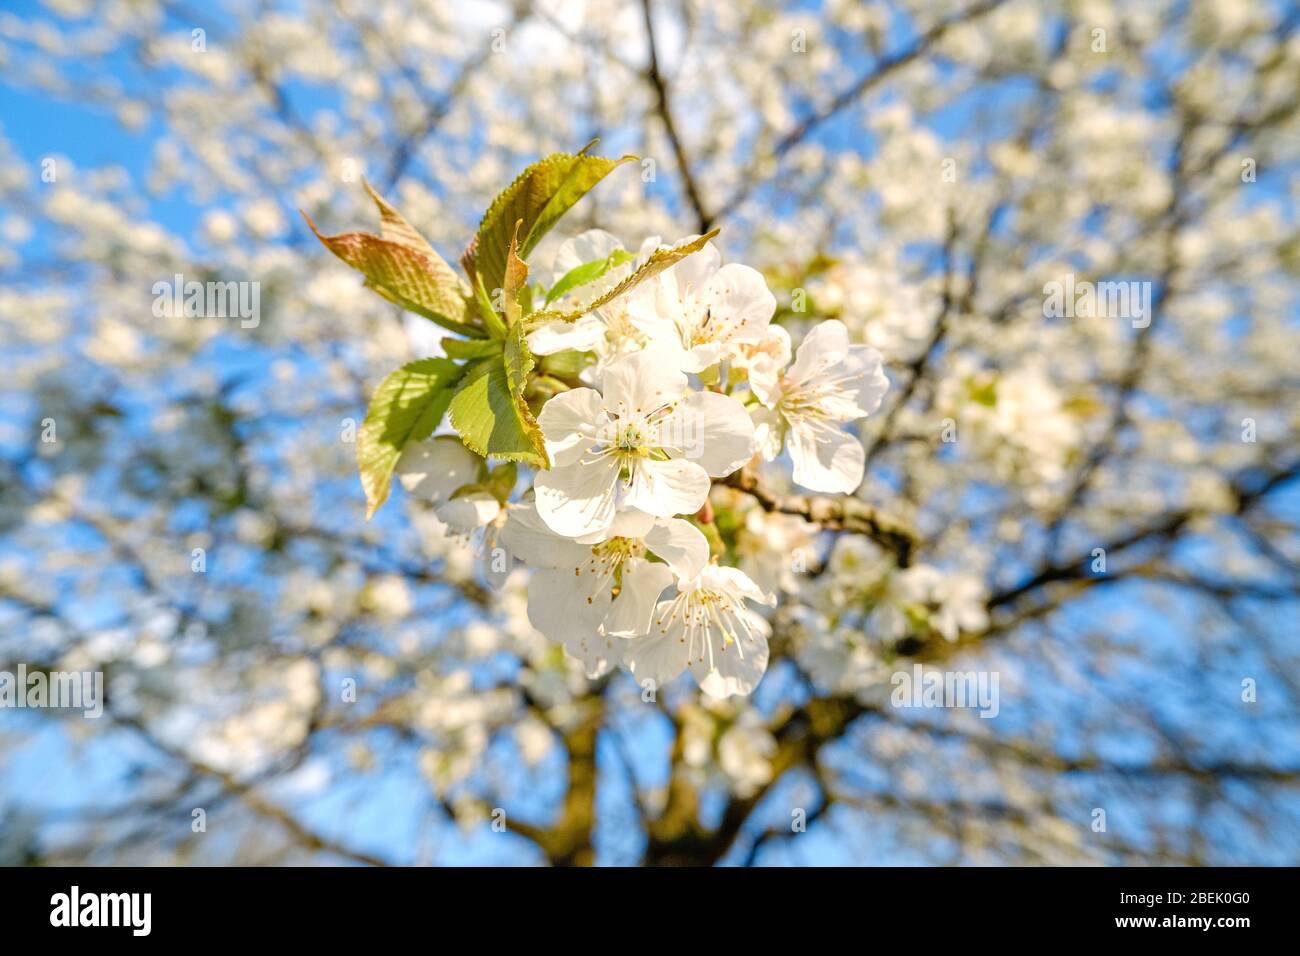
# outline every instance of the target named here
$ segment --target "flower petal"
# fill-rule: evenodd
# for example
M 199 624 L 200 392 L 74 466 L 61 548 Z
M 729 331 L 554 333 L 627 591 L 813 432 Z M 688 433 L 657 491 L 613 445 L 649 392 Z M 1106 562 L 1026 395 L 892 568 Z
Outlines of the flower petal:
M 752 351 L 747 364 L 747 374 L 750 390 L 762 404 L 770 408 L 775 407 L 780 395 L 779 383 L 782 371 L 789 362 L 791 353 L 789 332 L 780 326 L 769 326 L 761 343 Z
M 557 534 L 543 521 L 533 501 L 509 508 L 506 521 L 499 538 L 501 544 L 516 558 L 531 566 L 541 568 L 561 568 L 570 570 L 590 558 L 590 547 Z
M 661 518 L 694 513 L 702 507 L 707 497 L 711 484 L 708 474 L 698 464 L 682 459 L 659 461 L 641 459 L 637 463 L 631 484 L 622 504 Z
M 763 335 L 776 309 L 776 298 L 767 286 L 762 274 L 752 267 L 737 263 L 729 263 L 716 271 L 709 279 L 699 302 L 709 313 L 709 325 L 716 325 L 727 341 L 747 340 L 756 341 Z
M 634 508 L 624 508 L 617 512 L 611 525 L 609 533 L 609 537 L 622 537 L 636 539 L 645 538 L 657 520 L 653 516 Z
M 823 421 L 801 418 L 790 422 L 787 434 L 787 446 L 793 462 L 793 481 L 803 487 L 817 492 L 852 494 L 862 482 L 865 464 L 865 453 L 857 438 Z
M 575 268 L 594 261 L 607 259 L 614 251 L 623 248 L 621 241 L 609 232 L 599 229 L 591 229 L 567 239 L 558 248 L 555 256 L 553 282 L 557 282 Z
M 405 490 L 412 495 L 435 503 L 447 500 L 459 487 L 479 481 L 483 467 L 483 460 L 465 447 L 458 438 L 446 436 L 408 444 L 397 462 L 395 470 Z
M 607 327 L 603 319 L 594 313 L 589 313 L 573 322 L 555 321 L 539 327 L 527 336 L 527 345 L 531 352 L 537 355 L 548 355 L 567 350 L 586 351 L 593 349 L 605 338 Z
M 744 406 L 735 399 L 718 392 L 694 392 L 687 396 L 659 426 L 661 445 L 671 456 L 685 458 L 699 464 L 711 477 L 725 477 L 750 460 L 756 448 L 754 424 Z
M 545 438 L 546 449 L 555 467 L 575 464 L 597 439 L 605 419 L 600 394 L 593 389 L 577 388 L 551 397 L 542 409 L 537 420 Z
M 755 442 L 757 451 L 766 461 L 771 461 L 780 455 L 785 437 L 786 427 L 785 421 L 778 411 L 760 406 L 749 409 L 755 430 Z
M 587 464 L 577 463 L 539 472 L 534 479 L 537 509 L 544 522 L 558 534 L 572 538 L 607 530 L 614 518 L 616 504 L 619 466 L 617 459 L 611 456 Z
M 664 590 L 673 583 L 673 574 L 667 565 L 641 560 L 628 561 L 624 566 L 620 591 L 604 621 L 605 634 L 628 638 L 648 633 L 657 603 Z
M 528 618 L 533 627 L 552 640 L 568 644 L 595 634 L 610 607 L 609 592 L 586 599 L 579 599 L 573 587 L 571 574 L 561 569 L 538 568 L 531 572 L 528 584 Z
M 688 648 L 678 629 L 670 628 L 665 632 L 652 625 L 650 633 L 645 636 L 624 639 L 623 656 L 624 664 L 642 686 L 648 680 L 657 691 L 684 671 L 687 665 Z
M 798 348 L 795 360 L 786 373 L 787 378 L 795 382 L 805 382 L 841 361 L 847 356 L 849 348 L 849 337 L 847 329 L 840 321 L 832 319 L 823 321 L 808 331 Z
M 879 352 L 868 346 L 851 346 L 843 361 L 824 374 L 836 380 L 835 387 L 827 390 L 818 405 L 823 412 L 837 421 L 847 422 L 869 415 L 878 408 L 890 384 L 883 370 L 883 362 Z
M 486 492 L 475 492 L 451 498 L 434 506 L 434 513 L 454 533 L 467 534 L 491 522 L 501 512 L 500 504 L 494 496 Z
M 627 356 L 609 364 L 604 371 L 602 382 L 605 409 L 611 414 L 625 418 L 645 415 L 662 406 L 678 400 L 687 391 L 688 381 L 673 355 L 656 349 L 648 349 Z
M 707 695 L 720 699 L 735 695 L 748 695 L 754 690 L 764 674 L 768 663 L 769 651 L 766 635 L 766 622 L 755 614 L 748 613 L 749 622 L 754 633 L 751 638 L 743 635 L 720 650 L 715 647 L 711 668 L 709 656 L 690 661 L 690 668 L 701 688 Z
M 692 373 L 700 373 L 721 361 L 724 356 L 724 347 L 719 343 L 713 342 L 696 345 L 691 348 L 682 355 L 680 359 L 684 371 Z
M 651 552 L 663 560 L 679 580 L 689 580 L 699 574 L 708 563 L 709 549 L 707 541 L 702 532 L 688 521 L 678 518 L 667 518 L 656 521 L 651 529 L 644 535 L 645 545 Z
M 716 566 L 710 568 L 710 578 L 714 586 L 720 586 L 748 600 L 771 607 L 777 603 L 774 595 L 764 591 L 740 569 L 728 566 Z
M 661 274 L 665 280 L 662 291 L 667 295 L 674 295 L 679 302 L 701 292 L 719 269 L 721 257 L 719 252 L 711 241 L 701 249 L 687 256 Z M 698 236 L 689 236 L 678 241 L 677 245 L 686 245 Z
M 575 600 L 570 577 L 562 570 L 539 569 L 532 572 L 528 584 L 528 615 L 530 624 L 548 638 L 562 643 L 567 653 L 582 662 L 587 677 L 597 677 L 620 664 L 624 647 L 621 639 L 606 636 L 599 632 L 600 623 L 609 611 L 609 596 L 595 598 L 591 604 Z

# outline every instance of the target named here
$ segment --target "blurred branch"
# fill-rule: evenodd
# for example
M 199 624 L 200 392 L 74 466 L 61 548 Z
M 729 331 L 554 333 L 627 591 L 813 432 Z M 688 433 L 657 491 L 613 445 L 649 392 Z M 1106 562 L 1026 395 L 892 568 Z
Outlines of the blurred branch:
M 114 722 L 135 731 L 151 746 L 171 759 L 184 765 L 191 773 L 200 774 L 214 779 L 229 793 L 237 797 L 253 812 L 278 824 L 300 845 L 307 849 L 329 853 L 354 862 L 372 866 L 388 866 L 387 861 L 368 853 L 350 848 L 309 828 L 284 808 L 262 796 L 253 786 L 158 739 L 144 724 L 132 717 L 117 713 L 109 713 Z
M 778 139 L 770 155 L 776 167 L 787 153 L 807 139 L 818 128 L 858 100 L 873 88 L 902 68 L 925 55 L 954 27 L 983 16 L 1001 6 L 1005 0 L 982 0 L 970 7 L 940 21 L 924 32 L 906 48 L 882 59 L 832 99 L 826 107 L 808 115 Z M 763 179 L 752 169 L 742 178 L 742 184 L 723 204 L 710 221 L 726 218 L 743 204 Z
M 426 100 L 425 111 L 418 126 L 399 141 L 391 156 L 385 178 L 385 192 L 392 191 L 404 175 L 410 162 L 423 144 L 436 130 L 455 105 L 460 95 L 465 91 L 473 77 L 493 55 L 492 46 L 490 41 L 476 53 L 463 62 L 444 92 L 436 98 Z M 526 7 L 516 5 L 512 11 L 512 18 L 506 29 L 513 32 L 530 13 Z
M 766 512 L 799 516 L 825 530 L 843 531 L 865 535 L 891 553 L 900 566 L 907 566 L 919 544 L 917 533 L 904 522 L 852 496 L 835 497 L 802 495 L 779 495 L 765 488 L 751 469 L 747 467 L 726 478 L 721 483 L 750 495 Z
M 989 601 L 990 609 L 1012 603 L 1047 585 L 1086 577 L 1091 555 L 1091 548 L 1088 554 L 1049 564 L 1018 585 L 996 592 Z M 1108 556 L 1122 552 L 1152 539 L 1172 537 L 1180 532 L 1196 517 L 1215 517 L 1215 512 L 1189 508 L 1172 512 L 1151 523 L 1130 531 L 1101 545 Z M 1257 476 L 1252 472 L 1238 477 L 1231 487 L 1234 504 L 1231 514 L 1240 517 L 1272 491 L 1287 484 L 1300 474 L 1300 462 L 1296 462 L 1275 471 L 1258 484 L 1251 480 Z
M 656 43 L 651 0 L 642 0 L 648 52 L 647 79 L 655 93 L 657 113 L 662 122 L 671 145 L 687 197 L 696 216 L 698 233 L 708 232 L 716 218 L 707 211 L 701 196 L 673 116 L 670 102 L 668 85 L 661 71 Z

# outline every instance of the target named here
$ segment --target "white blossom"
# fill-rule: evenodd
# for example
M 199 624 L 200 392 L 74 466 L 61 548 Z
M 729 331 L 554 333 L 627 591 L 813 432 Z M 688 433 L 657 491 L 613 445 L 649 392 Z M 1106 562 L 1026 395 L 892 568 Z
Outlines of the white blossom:
M 632 324 L 645 335 L 649 346 L 679 354 L 674 363 L 687 372 L 700 372 L 734 356 L 740 346 L 761 340 L 776 309 L 776 301 L 759 271 L 736 262 L 720 266 L 720 255 L 710 242 L 700 251 L 690 255 L 635 291 L 625 306 Z
M 536 475 L 537 511 L 556 533 L 571 537 L 602 533 L 610 527 L 618 510 L 630 507 L 661 518 L 696 512 L 705 503 L 713 477 L 725 477 L 746 462 L 754 451 L 753 425 L 737 400 L 714 392 L 688 390 L 687 376 L 675 368 L 673 354 L 649 349 L 612 363 L 603 373 L 601 393 L 589 388 L 572 389 L 549 400 L 538 417 L 554 467 Z
M 868 415 L 878 408 L 888 386 L 879 352 L 867 346 L 849 344 L 847 329 L 838 320 L 827 320 L 813 327 L 800 345 L 793 364 L 778 376 L 773 365 L 761 365 L 750 370 L 750 385 L 763 406 L 754 412 L 757 439 L 764 457 L 770 460 L 778 455 L 783 441 L 794 463 L 794 482 L 811 490 L 832 493 L 853 493 L 863 479 L 865 454 L 859 441 L 838 426 Z
M 638 680 L 650 680 L 660 687 L 689 667 L 704 693 L 719 698 L 751 693 L 767 668 L 770 626 L 767 620 L 748 606 L 747 600 L 774 607 L 775 597 L 761 590 L 739 569 L 709 564 L 693 579 L 679 582 L 676 596 L 657 605 L 650 634 L 631 639 L 623 654 L 628 668 Z
M 555 534 L 541 519 L 533 503 L 511 507 L 500 541 L 510 552 L 533 568 L 528 585 L 528 616 L 533 625 L 547 637 L 563 644 L 570 654 L 583 662 L 590 676 L 595 676 L 622 662 L 623 638 L 647 633 L 660 594 L 678 578 L 694 578 L 708 561 L 708 545 L 702 533 L 685 520 L 657 518 L 635 510 L 621 511 L 608 529 L 581 542 Z M 650 554 L 663 562 L 651 562 Z

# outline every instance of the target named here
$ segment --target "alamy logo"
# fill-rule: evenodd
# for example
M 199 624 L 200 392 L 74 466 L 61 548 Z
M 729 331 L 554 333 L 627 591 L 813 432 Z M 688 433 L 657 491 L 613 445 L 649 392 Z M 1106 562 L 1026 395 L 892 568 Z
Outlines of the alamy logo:
M 995 718 L 1000 711 L 999 694 L 999 676 L 997 672 L 961 672 L 933 670 L 927 673 L 920 664 L 915 664 L 911 673 L 904 671 L 895 672 L 890 679 L 894 689 L 891 695 L 891 704 L 896 707 L 939 708 L 962 708 L 979 709 L 980 718 Z
M 25 664 L 19 664 L 16 672 L 0 671 L 0 707 L 81 710 L 85 718 L 99 718 L 103 712 L 103 672 L 71 672 L 35 670 L 29 673 Z
M 51 897 L 52 911 L 50 917 L 51 925 L 57 927 L 131 927 L 134 936 L 148 936 L 151 931 L 151 893 L 81 893 L 78 886 L 73 885 L 69 893 L 58 893 Z
M 242 328 L 256 328 L 260 323 L 260 283 L 256 281 L 185 281 L 183 274 L 176 274 L 171 282 L 163 281 L 155 282 L 152 287 L 154 298 L 152 312 L 155 317 L 183 316 L 187 318 L 238 318 Z
M 1052 281 L 1046 283 L 1043 288 L 1044 299 L 1043 316 L 1050 318 L 1124 318 L 1132 320 L 1133 328 L 1145 328 L 1150 325 L 1152 314 L 1151 282 L 1128 280 L 1094 282 L 1086 280 L 1076 282 L 1074 274 L 1068 273 L 1064 282 Z

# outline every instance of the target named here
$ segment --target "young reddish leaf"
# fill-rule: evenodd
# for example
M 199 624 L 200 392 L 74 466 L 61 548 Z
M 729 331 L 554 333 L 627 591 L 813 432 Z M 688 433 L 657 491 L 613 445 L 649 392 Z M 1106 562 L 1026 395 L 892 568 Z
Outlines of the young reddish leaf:
M 302 213 L 312 231 L 327 249 L 366 277 L 366 285 L 391 302 L 422 316 L 449 330 L 471 337 L 483 337 L 483 333 L 475 321 L 468 290 L 458 275 L 406 221 L 372 191 L 371 195 L 380 207 L 382 236 L 359 232 L 344 233 L 331 236 L 321 235 L 308 215 Z

